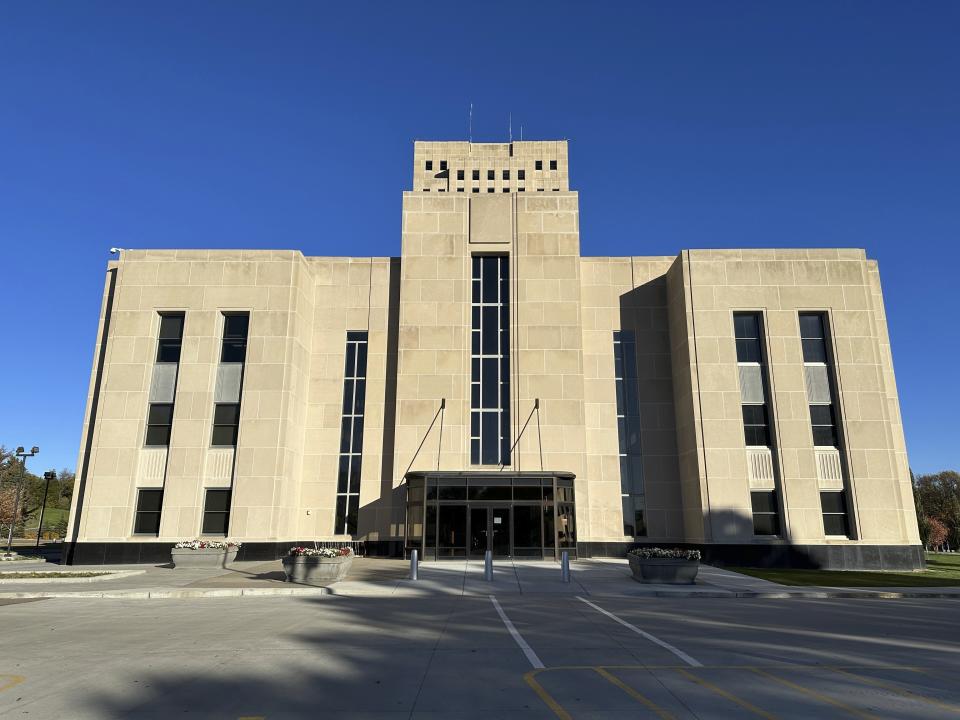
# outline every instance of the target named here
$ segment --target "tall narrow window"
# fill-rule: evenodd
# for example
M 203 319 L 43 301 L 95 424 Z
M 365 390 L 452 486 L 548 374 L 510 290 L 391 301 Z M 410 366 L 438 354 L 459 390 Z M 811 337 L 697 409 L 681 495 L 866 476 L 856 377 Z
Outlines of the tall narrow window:
M 156 357 L 151 381 L 146 431 L 144 444 L 149 447 L 169 447 L 172 424 L 174 400 L 181 349 L 184 320 L 183 313 L 163 313 L 160 318 L 160 325 Z
M 364 331 L 347 331 L 342 411 L 341 436 L 334 534 L 356 535 L 359 501 L 364 415 L 368 333 Z
M 201 534 L 210 535 L 227 535 L 229 520 L 231 490 L 227 488 L 211 488 L 206 490 Z
M 753 523 L 753 531 L 755 536 L 777 536 L 781 534 L 779 506 L 772 442 L 771 416 L 767 390 L 768 384 L 762 338 L 762 316 L 755 312 L 734 313 L 734 329 L 741 398 L 741 408 Z
M 807 396 L 811 421 L 811 429 L 818 474 L 824 534 L 830 536 L 850 536 L 850 523 L 842 458 L 840 453 L 841 439 L 837 421 L 837 408 L 834 401 L 833 380 L 828 351 L 826 317 L 822 312 L 799 313 L 799 320 Z
M 645 500 L 641 449 L 639 400 L 635 332 L 625 330 L 613 332 L 618 432 L 619 440 L 619 457 L 624 536 L 637 537 L 646 536 Z
M 223 335 L 214 396 L 214 412 L 211 445 L 217 447 L 231 447 L 236 446 L 239 428 L 241 393 L 249 326 L 249 315 L 245 313 L 223 313 Z
M 471 464 L 492 465 L 510 463 L 510 403 L 509 258 L 505 255 L 473 256 L 472 286 L 471 381 Z
M 159 535 L 163 490 L 159 488 L 142 488 L 138 490 L 134 526 L 134 534 Z

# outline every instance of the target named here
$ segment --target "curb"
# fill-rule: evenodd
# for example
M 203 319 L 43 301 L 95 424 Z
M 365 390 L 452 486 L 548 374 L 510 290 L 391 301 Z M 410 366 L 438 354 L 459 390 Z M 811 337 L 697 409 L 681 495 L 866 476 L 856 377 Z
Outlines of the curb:
M 0 592 L 0 600 L 7 599 L 74 598 L 78 599 L 179 599 L 298 596 L 314 597 L 332 594 L 327 588 L 321 587 L 314 588 L 198 588 L 163 590 L 158 589 L 146 590 L 71 591 L 5 592 Z
M 12 584 L 67 583 L 74 584 L 114 580 L 144 574 L 147 570 L 126 570 L 122 571 L 102 571 L 106 574 L 89 577 L 72 577 L 6 578 L 4 571 L 0 571 L 0 588 L 5 584 Z M 51 570 L 47 572 L 70 573 L 74 572 L 78 575 L 86 571 Z M 5 571 L 8 572 L 32 572 L 25 570 L 18 571 Z

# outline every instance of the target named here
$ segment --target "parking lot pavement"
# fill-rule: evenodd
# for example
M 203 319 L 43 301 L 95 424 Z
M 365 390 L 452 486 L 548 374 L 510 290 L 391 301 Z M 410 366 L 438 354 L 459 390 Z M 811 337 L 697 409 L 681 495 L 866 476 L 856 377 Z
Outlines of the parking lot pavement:
M 924 718 L 960 716 L 960 631 L 955 620 L 960 604 L 954 600 L 779 600 L 638 598 L 506 593 L 495 598 L 439 595 L 425 597 L 209 599 L 202 601 L 56 599 L 0 606 L 4 641 L 0 658 L 0 716 L 46 718 L 302 718 L 535 718 Z

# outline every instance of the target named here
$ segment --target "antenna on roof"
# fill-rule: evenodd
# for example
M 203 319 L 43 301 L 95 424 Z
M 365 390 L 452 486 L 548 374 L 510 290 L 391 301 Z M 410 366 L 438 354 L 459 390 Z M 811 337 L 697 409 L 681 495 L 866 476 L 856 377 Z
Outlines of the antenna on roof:
M 469 112 L 469 135 L 468 133 L 469 140 L 472 144 L 472 117 L 473 105 L 471 101 Z
M 523 139 L 523 127 L 521 123 L 520 128 L 520 140 L 522 143 Z
M 512 144 L 512 112 L 508 114 L 508 126 L 509 140 Z

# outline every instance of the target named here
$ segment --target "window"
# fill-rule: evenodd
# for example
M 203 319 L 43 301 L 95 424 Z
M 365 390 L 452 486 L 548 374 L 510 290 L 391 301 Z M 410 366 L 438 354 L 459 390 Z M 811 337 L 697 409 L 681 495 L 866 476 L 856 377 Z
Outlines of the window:
M 433 161 L 428 159 L 425 163 L 425 167 L 426 171 L 432 171 L 433 169 Z
M 525 191 L 524 187 L 520 187 L 516 190 L 519 192 L 523 192 Z
M 206 489 L 201 534 L 208 535 L 227 535 L 230 508 L 231 490 L 227 488 Z
M 172 424 L 173 405 L 165 403 L 150 403 L 148 411 L 147 428 L 146 432 L 145 445 L 152 447 L 164 447 L 169 446 Z
M 510 170 L 506 169 L 502 171 L 502 179 L 505 180 L 509 180 L 510 178 Z
M 491 181 L 495 179 L 495 171 L 493 170 L 488 170 L 487 177 L 487 179 Z
M 536 160 L 535 163 L 535 169 L 538 170 L 542 170 L 543 166 L 542 160 Z
M 441 172 L 445 171 L 448 169 L 447 162 L 446 160 L 441 160 L 440 163 L 439 167 Z
M 509 193 L 510 191 L 509 187 L 503 187 L 502 191 L 505 193 Z
M 212 445 L 219 447 L 235 447 L 237 442 L 240 408 L 239 403 L 217 403 L 214 410 Z
M 430 190 L 430 188 L 424 188 L 423 192 L 429 192 Z
M 544 188 L 537 188 L 538 193 L 539 192 L 543 192 L 544 190 Z
M 814 445 L 820 447 L 838 447 L 838 440 L 836 427 L 834 419 L 833 405 L 810 405 L 810 412 Z
M 555 160 L 550 160 L 549 163 L 549 169 L 552 170 L 556 170 L 557 168 L 557 161 Z
M 480 191 L 480 189 L 476 187 L 474 187 L 473 189 L 472 187 L 472 192 L 475 193 L 479 193 Z
M 341 428 L 341 441 L 337 480 L 337 492 L 334 533 L 340 535 L 354 535 L 357 531 L 357 523 L 362 455 L 368 333 L 364 331 L 347 331 Z
M 248 332 L 249 314 L 224 314 L 224 331 L 220 363 L 244 363 Z
M 510 403 L 509 258 L 504 255 L 473 256 L 472 265 L 471 395 L 471 463 L 485 465 L 510 464 Z
M 734 322 L 737 359 L 738 363 L 762 363 L 762 356 L 759 323 L 759 316 L 755 313 L 734 313 Z
M 163 491 L 161 488 L 150 489 L 142 488 L 138 490 L 134 524 L 134 534 L 159 535 Z
M 457 192 L 463 192 L 465 191 L 463 187 L 458 187 L 457 190 Z
M 623 330 L 613 332 L 613 346 L 615 365 L 615 374 L 622 511 L 623 515 L 624 535 L 630 537 L 646 536 L 645 511 L 645 497 L 641 450 L 639 396 L 635 332 Z
M 776 491 L 753 491 L 751 497 L 754 535 L 780 536 L 780 523 Z
M 804 363 L 827 363 L 827 357 L 823 318 L 820 313 L 801 313 L 799 317 Z
M 488 193 L 493 193 L 495 192 L 495 188 L 491 187 L 490 186 L 487 190 Z
M 457 171 L 457 180 L 464 180 L 465 178 L 465 171 L 461 169 Z
M 161 321 L 156 362 L 164 362 L 179 363 L 184 319 L 183 314 L 162 314 Z
M 841 491 L 823 491 L 820 495 L 825 536 L 839 536 L 850 537 L 845 493 Z
M 770 431 L 766 405 L 745 405 L 741 406 L 744 426 L 745 444 L 749 447 L 770 447 Z
M 473 171 L 472 169 L 472 179 L 475 180 L 479 180 L 480 178 L 480 172 L 478 169 L 474 169 Z
M 525 170 L 523 169 L 519 169 L 517 175 L 518 180 L 525 180 Z

